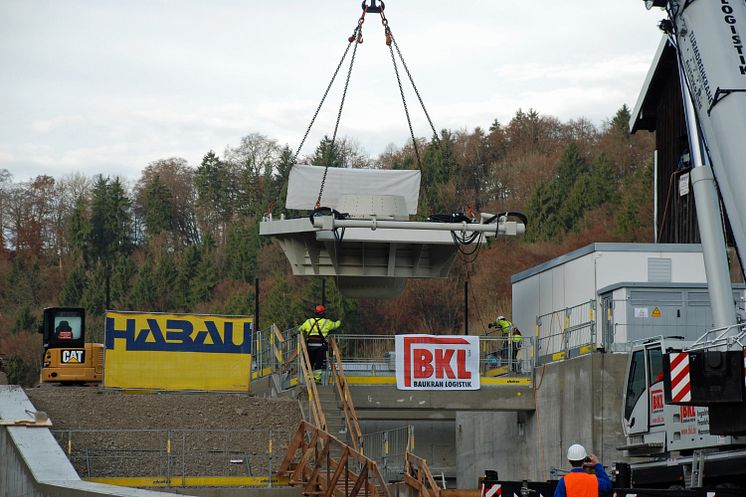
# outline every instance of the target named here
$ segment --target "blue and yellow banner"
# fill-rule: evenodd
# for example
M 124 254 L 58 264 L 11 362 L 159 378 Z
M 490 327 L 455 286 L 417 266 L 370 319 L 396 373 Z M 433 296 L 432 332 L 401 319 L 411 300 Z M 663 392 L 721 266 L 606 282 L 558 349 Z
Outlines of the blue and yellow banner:
M 105 319 L 105 356 L 104 387 L 119 388 L 174 390 L 248 391 L 251 365 L 251 353 L 253 318 L 248 316 L 228 316 L 127 312 L 107 312 Z

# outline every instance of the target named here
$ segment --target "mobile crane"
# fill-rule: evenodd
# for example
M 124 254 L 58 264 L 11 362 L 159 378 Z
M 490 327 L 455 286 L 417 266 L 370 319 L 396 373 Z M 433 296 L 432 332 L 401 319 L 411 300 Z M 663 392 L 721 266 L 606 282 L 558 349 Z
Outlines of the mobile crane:
M 746 327 L 737 318 L 730 281 L 718 197 L 718 192 L 729 218 L 738 255 L 742 262 L 746 250 L 746 198 L 741 190 L 746 184 L 746 75 L 746 53 L 743 42 L 746 38 L 746 2 L 734 0 L 646 0 L 646 8 L 662 7 L 668 15 L 659 25 L 676 51 L 692 164 L 691 174 L 715 328 L 693 343 L 677 339 L 655 338 L 635 345 L 629 358 L 623 410 L 623 427 L 629 456 L 648 458 L 631 464 L 631 483 L 635 486 L 661 486 L 746 485 L 746 347 Z

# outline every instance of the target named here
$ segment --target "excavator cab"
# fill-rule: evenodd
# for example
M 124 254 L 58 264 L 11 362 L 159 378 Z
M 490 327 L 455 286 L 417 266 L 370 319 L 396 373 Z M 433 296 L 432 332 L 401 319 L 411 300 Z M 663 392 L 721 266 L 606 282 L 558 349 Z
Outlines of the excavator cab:
M 43 321 L 40 327 L 39 332 L 43 334 L 44 346 L 45 353 L 49 348 L 82 348 L 85 342 L 85 311 L 83 308 L 61 307 L 50 307 L 43 310 Z

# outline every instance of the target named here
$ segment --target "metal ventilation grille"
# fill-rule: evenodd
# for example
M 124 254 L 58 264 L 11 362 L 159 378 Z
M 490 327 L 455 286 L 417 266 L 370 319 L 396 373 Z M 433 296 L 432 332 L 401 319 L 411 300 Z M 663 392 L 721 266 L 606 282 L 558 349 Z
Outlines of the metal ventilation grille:
M 669 258 L 648 258 L 648 282 L 672 282 L 672 260 Z

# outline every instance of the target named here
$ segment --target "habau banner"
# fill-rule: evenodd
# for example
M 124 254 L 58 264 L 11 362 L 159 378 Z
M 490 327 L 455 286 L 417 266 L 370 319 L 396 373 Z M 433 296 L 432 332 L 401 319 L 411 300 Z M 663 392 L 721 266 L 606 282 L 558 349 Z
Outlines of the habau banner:
M 397 388 L 403 390 L 476 390 L 480 388 L 479 362 L 479 336 L 474 336 L 397 335 L 395 344 Z

